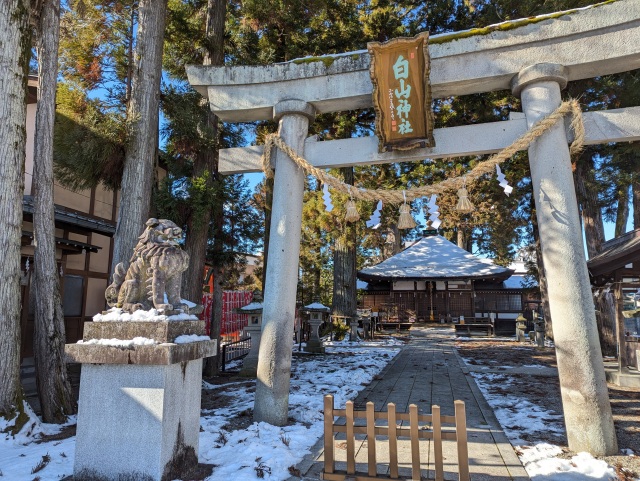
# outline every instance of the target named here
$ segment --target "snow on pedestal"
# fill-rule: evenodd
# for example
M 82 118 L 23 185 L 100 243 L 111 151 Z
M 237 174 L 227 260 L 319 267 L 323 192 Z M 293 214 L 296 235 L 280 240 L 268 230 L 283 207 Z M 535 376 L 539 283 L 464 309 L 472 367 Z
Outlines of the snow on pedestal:
M 202 369 L 202 359 L 216 354 L 216 341 L 204 336 L 204 322 L 171 320 L 143 321 L 85 322 L 84 338 L 80 343 L 66 345 L 66 353 L 69 361 L 82 363 L 74 476 L 116 479 L 125 478 L 163 481 L 179 478 L 183 469 L 198 462 L 198 450 Z M 150 313 L 145 319 L 156 316 Z

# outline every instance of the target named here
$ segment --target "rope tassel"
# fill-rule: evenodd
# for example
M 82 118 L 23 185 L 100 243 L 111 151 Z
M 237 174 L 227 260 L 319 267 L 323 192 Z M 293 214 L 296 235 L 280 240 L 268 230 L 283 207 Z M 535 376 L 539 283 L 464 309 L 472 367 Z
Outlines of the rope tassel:
M 348 222 L 355 222 L 359 220 L 360 216 L 357 210 L 356 204 L 353 200 L 349 200 L 346 204 L 346 213 L 345 220 Z
M 468 213 L 474 211 L 475 209 L 474 205 L 469 201 L 468 196 L 468 192 L 466 187 L 461 187 L 457 192 L 458 198 L 459 198 L 456 206 L 456 210 L 463 213 Z
M 397 225 L 398 229 L 410 229 L 416 227 L 417 224 L 411 215 L 409 205 L 406 204 L 406 195 L 403 190 L 403 195 L 404 203 L 400 206 L 399 213 L 400 213 L 398 223 Z

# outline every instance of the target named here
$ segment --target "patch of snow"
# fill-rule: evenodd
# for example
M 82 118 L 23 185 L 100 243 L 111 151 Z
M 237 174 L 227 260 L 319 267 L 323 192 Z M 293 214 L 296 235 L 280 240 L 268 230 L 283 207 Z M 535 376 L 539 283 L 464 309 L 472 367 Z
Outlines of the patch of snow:
M 530 445 L 520 437 L 525 433 L 533 436 L 551 432 L 559 434 L 564 434 L 563 420 L 561 416 L 516 396 L 503 394 L 512 382 L 507 376 L 501 374 L 481 373 L 473 372 L 472 374 L 484 396 L 492 408 L 511 443 L 516 449 L 522 463 L 532 481 L 609 481 L 617 478 L 615 470 L 605 462 L 594 458 L 590 454 L 582 452 L 569 459 L 557 458 L 564 451 L 558 446 L 546 443 L 537 443 Z M 492 394 L 491 385 L 501 387 L 500 393 Z M 528 367 L 537 367 L 536 364 Z
M 42 481 L 49 481 L 58 480 L 73 473 L 75 446 L 75 437 L 40 444 L 36 442 L 44 435 L 53 435 L 58 433 L 64 428 L 76 422 L 76 416 L 69 417 L 66 423 L 61 425 L 43 423 L 32 410 L 28 404 L 24 402 L 25 411 L 29 419 L 20 432 L 14 436 L 4 432 L 13 422 L 0 417 L 0 469 L 3 479 L 14 481 L 32 481 L 36 476 L 30 472 L 45 455 L 50 456 L 50 461 L 43 470 L 37 473 Z
M 315 302 L 303 307 L 305 308 L 303 309 L 320 309 L 328 311 L 330 308 L 320 303 L 316 302 Z
M 251 303 L 247 305 L 240 308 L 239 310 L 252 310 L 263 309 L 263 304 L 261 303 L 255 302 L 251 302 Z
M 130 340 L 122 340 L 114 338 L 110 339 L 92 339 L 84 341 L 80 340 L 76 343 L 80 344 L 103 345 L 107 346 L 124 347 L 126 348 L 134 346 L 151 345 L 159 344 L 155 340 L 144 337 L 136 337 Z
M 532 481 L 581 481 L 592 480 L 609 481 L 617 478 L 615 470 L 605 462 L 594 458 L 590 454 L 583 452 L 579 453 L 570 459 L 564 459 L 556 457 L 563 452 L 558 446 L 543 443 L 532 446 L 519 447 L 521 453 L 520 457 L 524 466 Z
M 192 334 L 190 335 L 181 335 L 175 338 L 174 343 L 179 344 L 185 343 L 189 343 L 201 341 L 206 341 L 210 340 L 210 337 L 205 335 L 200 335 Z
M 563 416 L 536 405 L 523 398 L 512 395 L 505 395 L 504 391 L 513 382 L 510 378 L 502 374 L 478 372 L 471 372 L 472 375 L 487 401 L 494 410 L 496 416 L 513 446 L 525 445 L 529 443 L 520 437 L 524 434 L 534 436 L 550 432 L 562 435 L 564 431 Z M 491 385 L 498 385 L 502 388 L 495 394 L 491 389 Z

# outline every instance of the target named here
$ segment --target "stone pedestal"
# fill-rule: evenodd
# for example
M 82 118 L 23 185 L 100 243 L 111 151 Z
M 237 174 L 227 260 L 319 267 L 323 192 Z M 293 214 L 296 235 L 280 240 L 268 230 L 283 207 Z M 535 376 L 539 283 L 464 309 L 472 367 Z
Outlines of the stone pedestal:
M 325 351 L 323 344 L 318 335 L 319 328 L 323 321 L 320 319 L 312 319 L 308 321 L 310 325 L 310 336 L 308 341 L 304 350 L 310 353 L 324 353 Z
M 82 363 L 77 429 L 74 476 L 80 479 L 92 477 L 109 480 L 130 479 L 165 481 L 180 478 L 184 470 L 197 463 L 201 392 L 202 358 L 216 354 L 216 343 L 212 339 L 181 344 L 172 343 L 176 337 L 185 334 L 204 335 L 204 322 L 123 322 L 85 323 L 85 341 L 92 339 L 132 339 L 136 337 L 147 337 L 160 343 L 152 345 L 136 345 L 128 348 L 86 343 L 66 345 L 67 361 Z
M 250 325 L 244 328 L 244 332 L 250 336 L 251 340 L 251 347 L 248 355 L 244 358 L 241 371 L 240 372 L 240 376 L 247 377 L 256 377 L 261 337 L 262 325 Z

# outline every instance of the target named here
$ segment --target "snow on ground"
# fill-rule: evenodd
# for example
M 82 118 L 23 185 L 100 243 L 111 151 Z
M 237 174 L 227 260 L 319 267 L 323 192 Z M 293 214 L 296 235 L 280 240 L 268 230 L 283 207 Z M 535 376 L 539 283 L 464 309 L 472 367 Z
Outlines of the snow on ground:
M 581 452 L 569 459 L 557 457 L 564 452 L 559 446 L 546 443 L 529 443 L 521 438 L 525 434 L 531 439 L 549 432 L 560 434 L 564 433 L 563 417 L 520 397 L 503 394 L 508 390 L 511 380 L 507 375 L 501 374 L 472 372 L 475 381 L 493 410 L 505 433 L 516 450 L 524 467 L 533 481 L 609 481 L 618 479 L 614 469 L 605 462 L 594 458 L 589 453 Z M 490 387 L 498 385 L 502 388 L 498 394 Z
M 563 417 L 554 413 L 523 398 L 504 394 L 504 390 L 508 392 L 511 379 L 508 375 L 501 374 L 472 372 L 473 377 L 484 396 L 492 408 L 505 433 L 515 447 L 528 444 L 521 436 L 527 433 L 529 439 L 546 432 L 552 432 L 562 435 L 564 431 Z M 502 388 L 498 394 L 491 391 L 490 387 L 497 384 Z
M 9 424 L 4 418 L 0 417 L 0 479 L 13 481 L 32 480 L 38 475 L 42 481 L 49 480 L 58 480 L 72 473 L 75 453 L 75 437 L 43 443 L 35 442 L 43 436 L 58 434 L 63 427 L 76 423 L 75 416 L 70 417 L 67 424 L 61 426 L 43 423 L 38 418 L 25 401 L 25 410 L 30 419 L 15 437 L 5 432 Z M 49 459 L 45 467 L 40 471 L 33 470 L 43 461 Z
M 242 391 L 228 388 L 234 385 L 215 386 L 223 395 L 235 397 L 235 401 L 230 407 L 203 414 L 202 423 L 203 432 L 200 439 L 200 461 L 219 465 L 209 479 L 236 479 L 249 480 L 258 479 L 258 470 L 268 468 L 271 474 L 265 478 L 273 480 L 284 480 L 291 476 L 288 467 L 298 464 L 323 433 L 323 395 L 333 393 L 335 405 L 341 408 L 370 382 L 399 351 L 385 347 L 362 348 L 359 343 L 352 347 L 347 343 L 336 343 L 341 346 L 326 346 L 327 356 L 306 356 L 294 357 L 289 402 L 290 425 L 282 428 L 262 423 L 253 423 L 247 430 L 231 431 L 222 428 L 230 418 L 252 408 L 254 397 L 253 389 Z
M 298 464 L 323 434 L 323 395 L 333 393 L 336 407 L 341 408 L 370 382 L 399 351 L 396 340 L 363 343 L 335 342 L 326 347 L 327 356 L 293 356 L 289 404 L 290 424 L 285 427 L 277 427 L 264 423 L 253 423 L 248 428 L 235 430 L 227 425 L 231 419 L 245 415 L 251 416 L 254 401 L 255 381 L 250 380 L 219 385 L 203 382 L 203 389 L 216 396 L 228 396 L 232 401 L 225 407 L 202 412 L 199 456 L 200 462 L 218 465 L 208 480 L 257 480 L 261 470 L 265 480 L 280 481 L 290 477 L 289 467 Z M 61 431 L 59 426 L 41 423 L 32 412 L 31 420 L 15 438 L 4 432 L 8 423 L 0 417 L 0 480 L 31 481 L 37 476 L 42 481 L 54 481 L 72 474 L 75 450 L 75 437 L 53 441 L 38 442 L 42 435 L 52 435 Z M 31 473 L 45 455 L 49 461 L 38 473 Z

